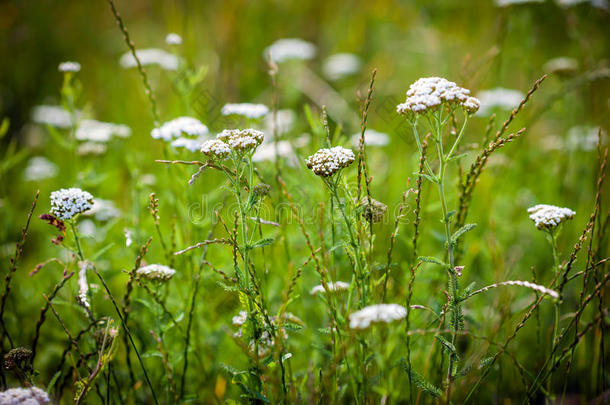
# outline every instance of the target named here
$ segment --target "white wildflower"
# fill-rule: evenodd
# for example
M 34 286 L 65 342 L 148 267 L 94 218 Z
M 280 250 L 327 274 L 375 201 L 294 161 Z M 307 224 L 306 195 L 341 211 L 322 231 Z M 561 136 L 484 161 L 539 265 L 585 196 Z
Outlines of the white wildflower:
M 132 235 L 132 231 L 130 229 L 126 228 L 124 229 L 125 243 L 126 247 L 128 247 L 132 245 L 133 243 Z
M 240 151 L 252 151 L 264 141 L 264 133 L 254 129 L 233 129 L 231 130 L 224 130 L 216 136 L 218 139 L 228 144 L 232 149 Z
M 244 103 L 228 103 L 223 106 L 221 110 L 221 114 L 225 116 L 234 115 L 242 116 L 247 118 L 254 119 L 258 119 L 268 114 L 269 113 L 269 109 L 266 105 L 262 104 Z
M 168 33 L 165 39 L 166 44 L 171 45 L 178 45 L 182 44 L 182 40 L 181 36 L 176 33 Z
M 333 175 L 342 169 L 349 166 L 355 159 L 354 153 L 349 149 L 344 148 L 340 146 L 329 148 L 324 148 L 319 150 L 313 155 L 309 156 L 306 161 L 307 167 L 313 171 L 317 175 L 324 177 L 332 176 Z
M 122 213 L 116 206 L 114 201 L 105 199 L 95 198 L 93 201 L 93 206 L 83 215 L 89 216 L 93 216 L 99 221 L 107 221 L 115 218 L 119 218 Z
M 117 124 L 89 119 L 86 119 L 79 122 L 78 127 L 75 133 L 75 138 L 80 141 L 103 142 L 107 142 L 114 136 L 125 138 L 131 136 L 131 129 L 129 126 L 121 124 Z
M 78 227 L 78 231 L 81 236 L 86 237 L 91 237 L 91 238 L 95 237 L 95 236 L 97 229 L 95 224 L 92 220 L 88 219 L 79 222 Z
M 37 405 L 50 404 L 51 402 L 47 393 L 41 389 L 36 387 L 31 387 L 27 388 L 12 388 L 2 392 L 0 392 L 0 404 L 7 405 Z
M 358 329 L 360 330 L 369 328 L 372 323 L 376 323 L 383 322 L 388 323 L 405 318 L 407 311 L 403 306 L 396 304 L 379 304 L 366 307 L 359 311 L 353 313 L 349 315 L 351 329 Z
M 460 105 L 469 113 L 474 113 L 478 108 L 478 100 L 470 96 L 470 90 L 457 86 L 455 83 L 439 77 L 430 77 L 426 78 L 421 78 L 412 84 L 406 94 L 407 97 L 404 103 L 397 105 L 397 112 L 401 114 L 424 113 L 434 110 L 443 104 Z
M 52 192 L 50 197 L 51 203 L 51 213 L 61 220 L 68 220 L 81 213 L 92 208 L 93 202 L 93 196 L 89 193 L 78 188 L 70 188 L 66 189 L 62 189 Z
M 341 281 L 336 281 L 338 282 L 331 282 L 327 283 L 328 288 L 330 292 L 335 292 L 347 290 L 349 288 L 349 284 L 345 282 Z M 322 284 L 313 287 L 310 291 L 310 295 L 315 295 L 319 293 L 325 293 L 325 290 Z
M 159 264 L 151 264 L 137 269 L 136 274 L 138 277 L 147 279 L 153 281 L 166 281 L 172 278 L 176 271 L 173 269 L 167 266 Z
M 38 124 L 45 125 L 49 125 L 52 127 L 63 129 L 71 128 L 73 124 L 71 113 L 60 106 L 44 105 L 40 105 L 33 108 L 31 115 L 33 121 Z M 76 116 L 80 115 L 77 111 Z
M 532 3 L 542 3 L 546 0 L 495 0 L 495 5 L 499 7 L 505 7 L 513 5 L 525 4 Z
M 80 156 L 89 156 L 87 155 L 98 156 L 103 155 L 107 150 L 107 145 L 104 143 L 87 141 L 82 143 L 78 145 L 77 150 L 77 154 Z
M 179 138 L 184 134 L 194 136 L 201 136 L 208 133 L 208 128 L 197 119 L 192 117 L 183 116 L 164 123 L 161 127 L 153 129 L 151 133 L 152 138 L 157 139 L 161 139 L 165 141 L 169 141 L 175 138 Z
M 567 8 L 587 3 L 593 7 L 598 8 L 604 10 L 608 10 L 609 6 L 607 0 L 556 0 L 556 2 L 560 7 Z
M 152 65 L 157 65 L 165 70 L 177 70 L 179 65 L 179 60 L 177 56 L 162 49 L 148 48 L 150 49 L 142 49 L 136 50 L 137 57 L 143 66 Z M 127 52 L 121 56 L 119 63 L 124 68 L 132 68 L 137 67 L 137 63 L 131 52 Z
M 309 60 L 315 57 L 317 50 L 315 45 L 303 40 L 295 38 L 279 39 L 264 50 L 264 56 L 266 59 L 269 54 L 273 62 L 280 63 L 289 60 Z
M 208 157 L 225 158 L 232 152 L 228 145 L 224 142 L 215 138 L 214 140 L 209 140 L 204 142 L 201 147 L 201 152 Z
M 384 146 L 388 144 L 391 138 L 385 133 L 380 132 L 373 129 L 366 129 L 365 134 L 364 141 L 366 146 Z M 351 139 L 351 143 L 354 148 L 359 148 L 361 132 L 352 135 Z
M 184 148 L 192 152 L 196 152 L 200 150 L 203 144 L 202 140 L 197 139 L 193 139 L 181 137 L 171 142 L 171 146 L 175 148 Z
M 298 166 L 298 158 L 291 143 L 288 141 L 280 141 L 276 143 L 267 143 L 258 147 L 252 158 L 253 162 L 274 161 L 279 157 L 281 159 L 287 159 L 289 164 L 292 166 Z
M 322 68 L 324 75 L 330 80 L 337 80 L 350 75 L 357 73 L 360 69 L 362 63 L 359 57 L 350 53 L 340 53 L 329 56 L 324 62 Z
M 42 156 L 37 156 L 30 158 L 24 171 L 23 176 L 24 181 L 38 181 L 55 177 L 59 171 L 57 165 L 46 158 Z
M 480 101 L 481 107 L 476 115 L 483 116 L 489 116 L 495 109 L 510 110 L 516 108 L 524 97 L 523 93 L 517 90 L 509 89 L 499 87 L 481 91 L 477 95 L 477 97 Z
M 570 128 L 567 132 L 566 146 L 571 150 L 593 151 L 597 149 L 597 145 L 599 137 L 598 133 L 599 129 L 598 127 L 586 126 L 575 126 Z M 607 141 L 606 133 L 602 130 L 602 145 L 604 145 Z
M 543 71 L 551 73 L 567 74 L 576 72 L 579 68 L 579 64 L 577 60 L 573 58 L 565 57 L 558 57 L 550 60 L 545 63 L 543 67 Z
M 563 222 L 574 217 L 576 213 L 568 208 L 564 208 L 551 205 L 539 204 L 528 209 L 527 211 L 531 220 L 534 221 L 535 225 L 538 229 L 551 229 L 556 227 Z
M 278 134 L 282 134 L 290 131 L 292 128 L 296 120 L 296 116 L 295 112 L 289 109 L 282 109 L 277 111 L 276 118 L 273 113 L 271 113 L 265 116 L 263 123 L 264 132 L 268 134 L 273 134 L 277 131 Z M 271 140 L 273 137 L 269 137 L 267 140 Z M 273 129 L 277 124 L 277 128 Z
M 58 69 L 61 72 L 65 72 L 63 73 L 70 72 L 75 73 L 80 71 L 81 67 L 80 63 L 72 61 L 67 61 L 59 64 Z
M 245 311 L 240 311 L 238 315 L 232 317 L 232 324 L 235 326 L 241 326 L 246 323 L 247 319 L 247 312 Z
M 77 297 L 77 302 L 85 308 L 89 310 L 90 304 L 88 298 L 89 285 L 88 283 L 86 274 L 91 265 L 91 263 L 87 261 L 81 261 L 78 263 L 79 267 L 78 279 L 79 289 L 79 293 Z

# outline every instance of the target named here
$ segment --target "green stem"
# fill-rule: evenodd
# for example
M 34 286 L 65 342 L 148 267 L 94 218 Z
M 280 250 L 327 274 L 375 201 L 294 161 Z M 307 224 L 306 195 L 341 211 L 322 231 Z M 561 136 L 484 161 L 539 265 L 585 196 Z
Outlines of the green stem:
M 75 242 L 80 260 L 83 261 L 84 259 L 84 255 L 83 255 L 80 243 L 75 225 L 75 221 L 71 220 L 68 222 L 70 222 L 71 228 L 74 236 Z

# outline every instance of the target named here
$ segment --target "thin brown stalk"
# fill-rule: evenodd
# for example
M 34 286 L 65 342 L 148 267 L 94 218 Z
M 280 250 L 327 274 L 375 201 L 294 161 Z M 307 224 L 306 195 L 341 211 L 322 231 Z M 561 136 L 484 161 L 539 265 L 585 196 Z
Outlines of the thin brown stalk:
M 211 244 L 219 244 L 234 245 L 234 242 L 228 239 L 224 238 L 216 238 L 214 239 L 206 240 L 198 243 L 194 245 L 188 247 L 182 250 L 175 252 L 174 255 L 180 255 L 185 253 L 191 250 L 207 246 Z
M 169 385 L 169 390 L 173 397 L 174 402 L 177 403 L 179 402 L 179 397 L 177 391 L 176 383 L 174 379 L 174 373 L 172 368 L 169 362 L 169 357 L 167 352 L 164 348 L 161 338 L 152 330 L 150 330 L 151 335 L 157 344 L 157 349 L 162 357 L 162 362 L 165 369 L 167 378 Z

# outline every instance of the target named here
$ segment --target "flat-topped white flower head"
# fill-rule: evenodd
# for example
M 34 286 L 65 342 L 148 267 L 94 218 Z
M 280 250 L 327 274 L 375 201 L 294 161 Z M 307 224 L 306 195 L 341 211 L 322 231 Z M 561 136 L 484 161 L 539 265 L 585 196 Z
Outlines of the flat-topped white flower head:
M 93 206 L 93 197 L 89 192 L 81 190 L 80 188 L 70 188 L 66 189 L 62 189 L 52 192 L 50 196 L 51 204 L 51 213 L 61 220 L 67 220 L 71 219 L 77 215 L 92 208 Z
M 245 311 L 240 311 L 238 314 L 238 315 L 233 316 L 232 320 L 232 324 L 235 326 L 241 326 L 245 324 L 247 320 L 247 312 Z
M 35 123 L 43 125 L 49 125 L 55 128 L 65 129 L 73 126 L 73 119 L 69 111 L 59 106 L 47 105 L 39 105 L 32 108 L 31 117 Z M 78 117 L 79 111 L 74 114 Z
M 522 92 L 517 90 L 498 87 L 480 91 L 476 95 L 480 102 L 481 107 L 477 114 L 478 115 L 483 116 L 490 115 L 494 109 L 511 110 L 517 107 L 525 96 Z
M 59 169 L 57 165 L 46 158 L 42 156 L 37 156 L 30 158 L 26 167 L 23 174 L 23 179 L 26 181 L 38 181 L 46 179 L 55 177 L 58 173 Z
M 326 77 L 331 80 L 337 80 L 350 75 L 357 73 L 360 69 L 362 63 L 359 57 L 350 53 L 337 53 L 326 58 L 321 69 Z
M 244 103 L 228 103 L 223 106 L 221 110 L 222 115 L 228 116 L 233 115 L 242 116 L 251 119 L 257 119 L 261 118 L 269 113 L 269 109 L 266 105 L 262 104 Z
M 209 140 L 204 142 L 201 147 L 201 152 L 205 155 L 212 158 L 216 158 L 223 159 L 227 157 L 231 152 L 230 147 L 224 142 L 215 138 L 214 140 Z
M 346 290 L 349 288 L 349 284 L 345 282 L 341 281 L 336 281 L 338 282 L 331 282 L 327 283 L 328 288 L 330 292 L 337 292 Z M 313 287 L 310 291 L 310 295 L 315 295 L 321 293 L 325 293 L 325 291 L 324 286 L 320 284 Z
M 136 55 L 140 62 L 143 66 L 152 65 L 157 65 L 165 70 L 177 70 L 179 65 L 179 60 L 177 56 L 162 49 L 148 48 L 150 49 L 142 49 L 136 50 Z M 121 56 L 119 63 L 124 68 L 133 68 L 137 67 L 137 63 L 131 52 L 127 52 Z
M 427 78 L 421 78 L 412 84 L 406 94 L 407 97 L 405 101 L 397 106 L 397 112 L 405 115 L 418 114 L 422 114 L 430 111 L 434 111 L 443 104 L 454 106 L 460 105 L 470 114 L 474 113 L 478 108 L 479 104 L 477 99 L 470 97 L 470 90 L 460 87 L 455 83 L 439 77 L 429 77 Z
M 171 45 L 178 45 L 182 44 L 182 40 L 181 36 L 176 33 L 168 33 L 165 39 L 166 44 Z
M 350 328 L 361 330 L 369 328 L 372 323 L 381 323 L 379 322 L 390 323 L 405 318 L 407 311 L 403 306 L 396 304 L 378 304 L 376 305 L 371 305 L 349 315 L 350 324 Z
M 171 146 L 175 148 L 183 148 L 188 150 L 192 152 L 196 152 L 200 150 L 203 144 L 201 140 L 182 137 L 176 139 L 171 142 Z
M 175 270 L 167 266 L 159 264 L 152 264 L 145 266 L 141 267 L 136 270 L 136 274 L 138 277 L 146 279 L 152 281 L 167 281 L 173 277 L 176 272 Z
M 24 405 L 22 404 L 31 405 L 37 405 L 50 404 L 51 402 L 47 392 L 37 387 L 31 387 L 27 388 L 12 388 L 2 392 L 0 392 L 0 404 L 7 405 Z
M 202 123 L 197 119 L 192 117 L 184 116 L 164 123 L 161 127 L 153 129 L 151 133 L 152 138 L 157 139 L 161 139 L 165 141 L 169 141 L 173 139 L 178 138 L 184 135 L 197 136 L 201 136 L 207 134 L 208 130 L 207 126 Z
M 367 129 L 365 132 L 364 143 L 368 146 L 383 146 L 387 145 L 390 141 L 390 137 L 385 133 L 380 132 L 373 129 Z M 352 135 L 351 139 L 351 143 L 354 148 L 359 148 L 361 133 L 359 132 Z
M 247 152 L 255 150 L 264 140 L 264 133 L 254 129 L 233 129 L 229 130 L 224 130 L 217 135 L 217 139 L 228 144 L 231 149 L 242 152 Z
M 317 50 L 315 45 L 301 39 L 293 38 L 287 38 L 278 40 L 265 49 L 264 56 L 266 59 L 269 54 L 273 62 L 280 63 L 289 60 L 309 60 L 315 57 Z
M 128 125 L 105 122 L 90 119 L 86 119 L 79 122 L 78 127 L 75 133 L 75 138 L 80 141 L 103 142 L 107 142 L 114 136 L 125 138 L 131 136 L 131 129 Z
M 81 70 L 81 66 L 80 63 L 73 61 L 65 61 L 67 62 L 63 62 L 58 65 L 58 70 L 59 72 L 68 73 L 68 72 L 73 73 L 79 72 Z
M 307 167 L 313 171 L 317 175 L 323 177 L 331 176 L 338 172 L 342 169 L 348 167 L 355 160 L 355 156 L 352 150 L 339 146 L 329 148 L 324 148 L 319 150 L 313 155 L 309 156 L 306 161 Z
M 576 214 L 572 209 L 543 204 L 539 204 L 532 207 L 527 210 L 530 218 L 538 229 L 552 229 L 556 227 L 567 220 L 572 219 Z

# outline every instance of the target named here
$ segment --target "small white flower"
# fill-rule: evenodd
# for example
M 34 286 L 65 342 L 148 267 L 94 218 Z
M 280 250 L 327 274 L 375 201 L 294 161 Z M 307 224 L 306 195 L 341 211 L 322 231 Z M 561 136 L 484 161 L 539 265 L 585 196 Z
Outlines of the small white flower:
M 81 213 L 92 208 L 93 204 L 93 196 L 89 193 L 78 188 L 71 188 L 67 189 L 62 189 L 52 192 L 50 197 L 51 203 L 51 213 L 61 220 L 68 220 Z
M 214 140 L 209 140 L 204 142 L 201 147 L 201 152 L 205 155 L 209 157 L 221 158 L 226 158 L 231 152 L 230 147 L 224 142 L 215 138 Z
M 527 211 L 531 220 L 534 221 L 535 225 L 538 229 L 553 229 L 563 222 L 574 217 L 576 213 L 568 208 L 564 208 L 551 205 L 539 204 L 528 209 Z
M 88 141 L 100 143 L 107 142 L 114 136 L 125 138 L 131 136 L 131 129 L 129 126 L 121 124 L 117 124 L 89 119 L 81 120 L 75 133 L 75 138 L 80 141 Z
M 27 388 L 12 388 L 2 392 L 0 392 L 0 404 L 7 405 L 37 405 L 50 404 L 51 402 L 47 393 L 42 389 L 35 387 L 31 387 Z
M 247 319 L 247 312 L 245 311 L 240 311 L 238 315 L 234 316 L 232 319 L 232 324 L 235 326 L 241 326 L 246 323 Z
M 132 231 L 130 229 L 126 228 L 124 229 L 125 243 L 126 247 L 128 247 L 132 245 L 133 243 L 132 235 Z
M 406 115 L 415 114 L 420 114 L 436 110 L 441 104 L 460 105 L 470 114 L 474 113 L 478 108 L 478 100 L 470 96 L 470 90 L 457 86 L 455 83 L 439 77 L 429 77 L 425 78 L 421 78 L 412 84 L 406 94 L 407 97 L 404 103 L 397 105 L 397 113 Z
M 330 292 L 335 292 L 347 290 L 349 288 L 349 284 L 345 282 L 341 281 L 336 281 L 338 282 L 331 282 L 327 283 L 328 288 Z M 310 295 L 315 295 L 319 293 L 325 293 L 325 290 L 322 284 L 313 287 L 310 291 Z
M 197 139 L 193 139 L 181 137 L 176 139 L 171 142 L 171 146 L 175 148 L 184 148 L 192 152 L 196 152 L 200 150 L 203 144 L 203 142 Z
M 545 72 L 554 73 L 573 73 L 579 70 L 579 64 L 577 60 L 573 58 L 565 57 L 558 57 L 552 59 L 548 61 L 544 64 L 543 69 Z
M 148 48 L 150 49 L 142 49 L 136 50 L 136 55 L 143 66 L 152 65 L 158 65 L 163 69 L 172 71 L 178 69 L 179 64 L 179 60 L 177 56 L 162 49 Z M 124 68 L 132 68 L 137 67 L 137 63 L 131 52 L 127 52 L 121 56 L 119 63 Z
M 366 129 L 365 134 L 364 141 L 366 146 L 384 146 L 388 144 L 391 138 L 385 133 L 380 132 L 373 129 Z M 357 149 L 359 147 L 361 132 L 352 135 L 351 140 L 352 146 Z
M 252 119 L 258 119 L 268 114 L 270 109 L 265 105 L 261 104 L 245 103 L 230 103 L 224 105 L 221 110 L 222 115 L 227 116 L 232 115 L 236 115 L 241 116 Z
M 153 281 L 167 281 L 172 278 L 176 271 L 173 269 L 167 266 L 159 264 L 153 264 L 138 268 L 136 271 L 136 276 L 143 278 Z
M 217 139 L 226 143 L 233 149 L 239 151 L 252 151 L 264 141 L 264 133 L 254 129 L 233 129 L 231 130 L 224 130 L 217 135 Z
M 350 323 L 350 328 L 361 330 L 369 328 L 372 323 L 377 323 L 381 322 L 388 323 L 405 318 L 407 311 L 403 306 L 396 304 L 379 304 L 366 307 L 359 311 L 353 313 L 349 315 Z
M 181 36 L 176 33 L 168 33 L 165 39 L 166 44 L 171 45 L 178 45 L 182 44 L 182 40 Z
M 80 63 L 72 61 L 67 61 L 59 64 L 58 69 L 61 72 L 65 72 L 63 73 L 70 72 L 75 73 L 80 71 L 81 67 Z
M 33 121 L 38 124 L 45 125 L 49 125 L 56 128 L 64 129 L 71 128 L 73 125 L 72 117 L 70 112 L 59 106 L 44 105 L 40 105 L 33 108 L 31 115 Z M 79 112 L 75 113 L 78 117 Z
M 499 87 L 481 91 L 476 95 L 480 102 L 481 107 L 476 115 L 481 116 L 488 116 L 496 109 L 508 110 L 509 111 L 517 107 L 524 97 L 523 93 L 517 90 L 509 89 Z
M 107 150 L 107 145 L 104 143 L 87 141 L 79 144 L 77 148 L 77 152 L 79 156 L 89 156 L 87 155 L 98 156 L 103 155 Z
M 287 159 L 289 164 L 292 166 L 298 166 L 298 158 L 290 142 L 288 141 L 280 141 L 276 143 L 267 143 L 258 147 L 252 158 L 253 162 L 274 161 L 279 157 L 281 159 Z
M 542 3 L 546 0 L 495 0 L 495 5 L 499 7 L 505 7 L 513 5 L 525 4 L 532 3 Z
M 313 155 L 309 156 L 306 161 L 307 167 L 313 171 L 317 175 L 323 177 L 331 176 L 338 172 L 342 169 L 349 166 L 355 159 L 354 153 L 349 149 L 344 148 L 340 146 L 329 148 L 324 148 L 319 150 Z
M 78 233 L 84 237 L 87 237 L 94 238 L 97 230 L 96 224 L 93 221 L 89 219 L 85 219 L 85 220 L 79 222 L 78 227 Z
M 197 119 L 192 117 L 185 117 L 187 116 L 174 119 L 163 124 L 161 127 L 153 129 L 151 133 L 152 138 L 157 139 L 161 139 L 165 141 L 169 141 L 175 138 L 179 138 L 184 134 L 194 136 L 201 136 L 208 133 L 208 128 Z
M 325 76 L 330 80 L 337 80 L 356 73 L 360 70 L 361 62 L 359 57 L 350 53 L 339 53 L 330 56 L 323 62 L 322 70 Z
M 289 60 L 309 60 L 315 57 L 317 50 L 315 45 L 303 40 L 295 38 L 287 38 L 278 40 L 265 49 L 264 56 L 266 59 L 269 54 L 273 62 L 280 63 Z
M 55 177 L 59 171 L 57 165 L 46 158 L 41 156 L 37 156 L 29 159 L 28 163 L 24 171 L 23 176 L 24 181 L 38 181 Z
M 275 118 L 273 113 L 267 114 L 264 118 L 263 124 L 264 132 L 267 134 L 274 135 L 274 127 L 277 123 L 277 133 L 281 134 L 289 132 L 292 128 L 296 120 L 296 116 L 295 112 L 289 109 L 282 109 L 277 111 L 277 114 Z M 272 136 L 265 139 L 268 141 L 274 138 Z M 274 119 L 278 120 L 274 123 Z
M 87 276 L 86 274 L 91 265 L 90 262 L 85 261 L 81 261 L 78 263 L 79 267 L 78 279 L 79 289 L 79 293 L 77 297 L 79 304 L 86 308 L 90 308 L 90 304 L 88 298 L 89 285 L 87 280 Z
M 586 126 L 574 126 L 567 131 L 566 142 L 566 146 L 571 150 L 594 151 L 596 150 L 599 137 L 598 133 L 599 129 L 598 127 Z M 607 142 L 607 134 L 602 130 L 602 146 Z

